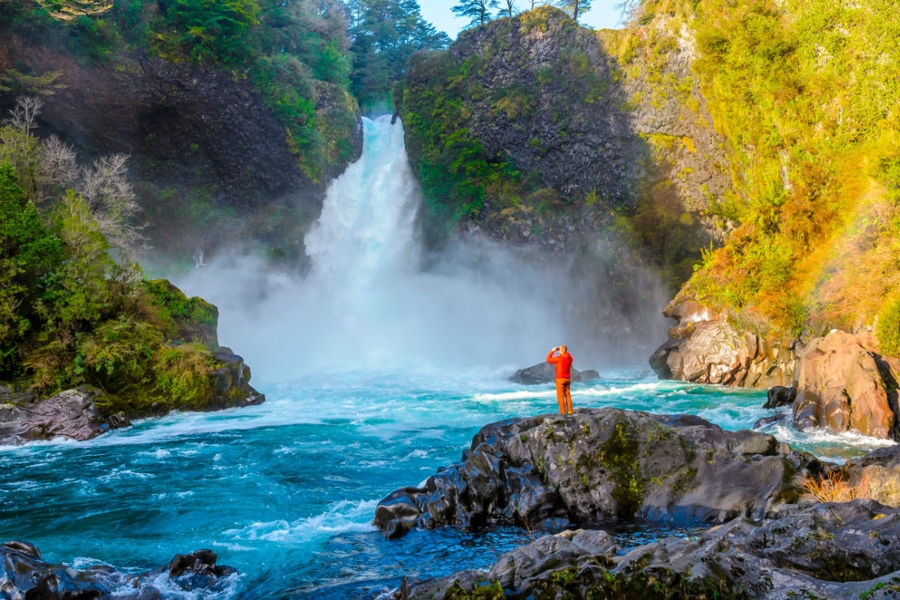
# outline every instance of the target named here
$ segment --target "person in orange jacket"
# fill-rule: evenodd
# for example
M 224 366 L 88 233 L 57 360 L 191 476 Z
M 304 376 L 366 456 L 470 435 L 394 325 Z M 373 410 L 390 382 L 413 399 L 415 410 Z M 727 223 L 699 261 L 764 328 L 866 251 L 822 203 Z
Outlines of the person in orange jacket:
M 558 347 L 554 347 L 548 354 L 546 361 L 555 365 L 555 377 L 558 405 L 561 414 L 573 414 L 571 391 L 571 366 L 573 362 L 573 358 L 567 351 L 567 346 L 563 345 Z M 558 352 L 558 356 L 553 355 Z

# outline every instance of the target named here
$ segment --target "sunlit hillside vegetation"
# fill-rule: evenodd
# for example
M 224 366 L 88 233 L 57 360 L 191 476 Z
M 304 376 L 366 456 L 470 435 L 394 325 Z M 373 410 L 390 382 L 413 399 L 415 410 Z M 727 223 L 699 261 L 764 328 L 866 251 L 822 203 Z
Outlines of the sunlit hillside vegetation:
M 713 0 L 700 3 L 678 0 L 644 2 L 634 26 L 609 45 L 627 69 L 652 69 L 656 57 L 668 51 L 686 29 L 695 39 L 696 57 L 693 67 L 715 127 L 727 139 L 734 192 L 710 209 L 739 225 L 721 251 L 709 252 L 687 289 L 713 305 L 729 308 L 740 322 L 789 334 L 819 334 L 835 326 L 851 330 L 877 321 L 884 352 L 898 353 L 898 295 L 900 291 L 900 98 L 900 12 L 891 0 L 826 1 L 822 0 Z

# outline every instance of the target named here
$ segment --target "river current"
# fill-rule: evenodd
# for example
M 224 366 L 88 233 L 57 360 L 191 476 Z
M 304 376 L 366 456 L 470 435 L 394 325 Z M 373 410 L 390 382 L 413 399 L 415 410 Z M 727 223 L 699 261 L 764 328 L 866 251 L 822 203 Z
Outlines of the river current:
M 0 536 L 35 543 L 49 561 L 81 568 L 104 563 L 135 574 L 167 563 L 173 555 L 208 547 L 239 572 L 208 592 L 183 593 L 152 581 L 170 598 L 372 598 L 400 584 L 402 576 L 441 576 L 463 569 L 488 567 L 500 554 L 541 534 L 508 527 L 469 534 L 452 529 L 412 532 L 399 541 L 388 541 L 370 525 L 378 501 L 396 488 L 421 483 L 439 467 L 457 461 L 480 427 L 497 420 L 556 411 L 555 393 L 549 385 L 525 387 L 507 381 L 514 367 L 539 363 L 550 347 L 565 342 L 572 332 L 554 309 L 555 273 L 532 271 L 512 260 L 463 260 L 430 266 L 427 274 L 417 260 L 417 192 L 407 164 L 400 124 L 365 120 L 366 149 L 362 158 L 331 186 L 320 221 L 305 240 L 313 268 L 301 277 L 267 274 L 263 265 L 245 257 L 197 271 L 177 281 L 187 292 L 203 296 L 220 306 L 220 340 L 242 354 L 254 370 L 254 384 L 268 396 L 264 405 L 207 414 L 177 413 L 140 422 L 83 444 L 57 441 L 0 450 Z M 765 393 L 658 381 L 646 367 L 614 367 L 615 343 L 608 339 L 604 353 L 571 348 L 578 368 L 599 368 L 601 379 L 572 387 L 575 408 L 612 406 L 661 413 L 692 413 L 735 431 L 775 412 L 761 409 Z M 767 430 L 782 440 L 826 458 L 844 461 L 885 443 L 860 436 L 797 432 L 784 425 Z M 695 530 L 632 527 L 612 531 L 624 549 L 666 534 L 693 535 Z M 665 336 L 664 324 L 647 317 L 648 336 Z

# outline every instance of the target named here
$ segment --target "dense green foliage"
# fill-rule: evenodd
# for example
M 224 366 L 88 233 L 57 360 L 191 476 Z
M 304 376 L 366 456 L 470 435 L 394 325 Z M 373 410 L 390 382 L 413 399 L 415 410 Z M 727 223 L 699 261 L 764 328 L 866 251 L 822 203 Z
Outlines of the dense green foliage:
M 892 356 L 900 356 L 900 295 L 895 295 L 893 299 L 888 299 L 878 317 L 876 333 L 880 349 L 883 353 Z
M 37 142 L 29 127 L 0 127 L 0 255 L 0 380 L 22 380 L 42 395 L 87 383 L 108 392 L 98 404 L 109 413 L 124 411 L 132 415 L 178 407 L 204 408 L 213 396 L 212 370 L 218 366 L 210 350 L 216 347 L 216 309 L 198 298 L 189 299 L 167 282 L 144 282 L 139 267 L 120 251 L 115 261 L 101 222 L 109 217 L 97 212 L 81 194 L 66 185 L 51 168 L 55 145 Z
M 444 49 L 451 42 L 446 34 L 438 31 L 422 17 L 417 0 L 346 0 L 349 17 L 349 29 L 352 42 L 353 70 L 351 77 L 351 91 L 364 109 L 371 109 L 382 103 L 385 107 L 392 101 L 391 92 L 394 82 L 402 80 L 406 73 L 409 59 L 416 51 Z

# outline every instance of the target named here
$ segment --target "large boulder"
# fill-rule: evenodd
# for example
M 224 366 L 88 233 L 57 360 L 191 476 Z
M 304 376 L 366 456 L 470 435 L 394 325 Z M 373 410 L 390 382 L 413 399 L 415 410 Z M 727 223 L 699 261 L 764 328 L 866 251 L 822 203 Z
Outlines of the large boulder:
M 79 441 L 85 441 L 115 428 L 130 424 L 123 414 L 104 416 L 93 401 L 103 394 L 98 390 L 85 385 L 75 389 L 64 391 L 52 397 L 20 406 L 9 404 L 0 406 L 0 445 L 17 445 L 31 441 L 51 439 L 61 437 Z
M 760 599 L 813 598 L 897 598 L 900 593 L 900 510 L 882 506 L 871 500 L 857 500 L 849 503 L 816 505 L 793 509 L 782 518 L 758 522 L 740 518 L 691 540 L 671 537 L 636 548 L 621 558 L 614 555 L 615 549 L 603 532 L 567 532 L 559 536 L 548 536 L 502 557 L 489 571 L 466 571 L 428 582 L 414 583 L 402 594 L 395 592 L 394 598 L 424 599 L 529 597 L 548 598 L 723 598 Z
M 801 429 L 813 427 L 827 427 L 836 432 L 855 431 L 877 438 L 887 439 L 893 437 L 897 416 L 891 405 L 890 392 L 886 383 L 881 358 L 867 347 L 872 347 L 866 338 L 835 330 L 824 337 L 813 339 L 804 350 L 795 376 L 796 398 L 793 405 L 793 418 L 795 426 Z
M 707 384 L 763 388 L 788 385 L 792 379 L 796 362 L 795 346 L 793 342 L 776 339 L 764 339 L 751 332 L 741 332 L 732 325 L 725 314 L 711 310 L 690 296 L 679 294 L 664 310 L 665 316 L 676 320 L 677 325 L 669 330 L 669 339 L 654 352 L 650 359 L 650 365 L 661 379 L 672 379 Z
M 795 452 L 769 435 L 748 431 L 730 432 L 695 416 L 667 416 L 605 408 L 577 410 L 574 415 L 548 415 L 497 422 L 481 429 L 460 462 L 440 470 L 420 487 L 407 487 L 391 493 L 377 506 L 374 523 L 392 537 L 399 537 L 413 527 L 432 528 L 448 524 L 473 529 L 491 523 L 514 523 L 529 527 L 570 522 L 587 523 L 616 518 L 677 522 L 723 522 L 739 516 L 758 518 L 774 513 L 799 496 L 799 477 L 823 467 L 812 455 Z
M 509 379 L 511 382 L 526 385 L 536 385 L 540 384 L 551 383 L 555 381 L 555 367 L 552 363 L 542 362 L 531 367 L 517 370 Z M 574 367 L 571 371 L 571 380 L 574 382 L 580 382 L 593 380 L 599 378 L 599 373 L 594 370 L 577 371 Z
M 4 568 L 0 582 L 0 598 L 15 600 L 88 600 L 96 598 L 115 598 L 123 600 L 157 600 L 167 597 L 197 597 L 197 591 L 221 592 L 221 580 L 238 572 L 234 568 L 216 565 L 217 556 L 211 550 L 201 550 L 185 555 L 176 555 L 168 565 L 139 575 L 128 575 L 106 566 L 97 566 L 82 570 L 46 562 L 37 547 L 27 542 L 12 541 L 0 544 L 0 564 Z

